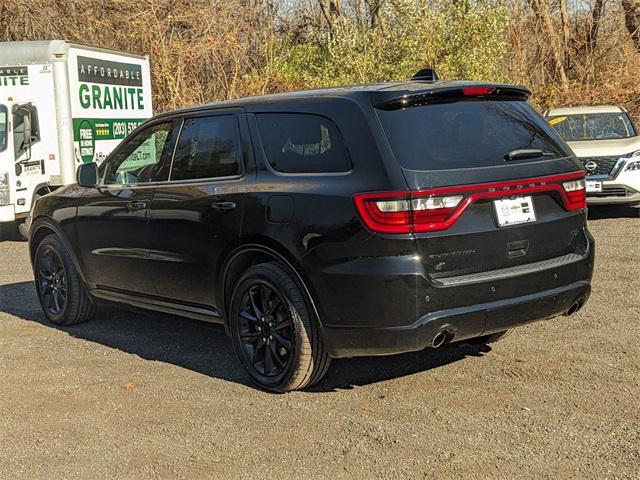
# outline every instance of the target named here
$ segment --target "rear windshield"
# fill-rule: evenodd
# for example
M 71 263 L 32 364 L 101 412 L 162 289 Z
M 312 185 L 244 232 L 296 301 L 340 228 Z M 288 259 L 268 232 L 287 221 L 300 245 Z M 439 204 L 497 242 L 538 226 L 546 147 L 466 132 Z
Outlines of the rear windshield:
M 635 129 L 628 115 L 624 112 L 617 113 L 603 113 L 577 114 L 558 116 L 552 116 L 548 117 L 549 124 L 553 126 L 563 138 L 567 141 L 605 140 L 630 138 L 636 135 Z
M 505 156 L 513 151 L 530 149 L 541 150 L 545 155 L 523 158 L 514 161 L 533 161 L 565 156 L 563 150 L 553 138 L 553 131 L 527 103 L 520 101 L 493 101 L 469 100 L 449 103 L 434 104 L 393 110 L 378 110 L 378 115 L 395 156 L 403 167 L 418 170 L 439 170 L 494 166 L 505 164 Z

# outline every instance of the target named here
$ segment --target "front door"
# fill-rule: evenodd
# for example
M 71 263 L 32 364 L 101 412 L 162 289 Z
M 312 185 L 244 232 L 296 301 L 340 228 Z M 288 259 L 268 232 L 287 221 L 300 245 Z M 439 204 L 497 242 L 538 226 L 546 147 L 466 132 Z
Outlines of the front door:
M 46 139 L 47 135 L 51 136 L 50 132 L 44 132 L 45 138 L 41 138 L 38 104 L 34 103 L 14 104 L 12 118 L 12 131 L 14 151 L 16 180 L 15 184 L 16 192 L 16 214 L 25 215 L 32 207 L 31 203 L 35 187 L 48 184 L 49 179 L 48 172 L 45 171 L 45 164 L 47 156 L 51 151 L 51 139 Z M 26 127 L 28 117 L 30 125 L 30 133 Z M 30 138 L 26 137 L 30 134 Z
M 158 186 L 151 205 L 150 217 L 152 244 L 150 251 L 150 260 L 154 267 L 154 277 L 159 294 L 163 297 L 190 304 L 219 308 L 215 296 L 215 285 L 221 262 L 232 246 L 237 245 L 240 234 L 243 201 L 242 180 L 244 173 L 237 116 L 231 111 L 218 114 L 186 118 L 177 144 L 169 182 Z
M 149 264 L 149 245 L 151 241 L 149 227 L 149 211 L 156 183 L 167 180 L 174 139 L 174 121 L 153 124 L 124 141 L 100 167 L 101 184 L 99 188 L 88 189 L 79 201 L 77 219 L 79 242 L 82 258 L 89 280 L 101 288 L 150 295 L 157 294 L 151 275 L 151 268 Z

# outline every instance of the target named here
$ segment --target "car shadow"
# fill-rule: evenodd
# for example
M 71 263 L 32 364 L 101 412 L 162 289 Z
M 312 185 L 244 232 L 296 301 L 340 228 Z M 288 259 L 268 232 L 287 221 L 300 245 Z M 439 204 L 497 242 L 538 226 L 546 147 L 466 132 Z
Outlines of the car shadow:
M 108 305 L 101 305 L 99 316 L 94 321 L 74 326 L 62 327 L 53 324 L 46 319 L 40 308 L 32 281 L 0 285 L 0 311 L 25 320 L 34 322 L 65 332 L 73 337 L 93 342 L 150 360 L 168 363 L 188 369 L 201 374 L 253 387 L 236 358 L 229 340 L 222 326 L 163 314 L 151 313 Z M 333 362 L 326 377 L 316 385 L 306 390 L 310 392 L 326 392 L 366 385 L 430 370 L 473 356 L 481 356 L 492 349 L 487 345 L 474 346 L 461 344 L 443 347 L 437 350 L 427 350 L 386 357 L 368 357 L 338 360 Z
M 596 220 L 612 218 L 640 218 L 640 208 L 634 208 L 623 205 L 599 205 L 595 206 L 593 205 L 588 207 L 588 220 Z

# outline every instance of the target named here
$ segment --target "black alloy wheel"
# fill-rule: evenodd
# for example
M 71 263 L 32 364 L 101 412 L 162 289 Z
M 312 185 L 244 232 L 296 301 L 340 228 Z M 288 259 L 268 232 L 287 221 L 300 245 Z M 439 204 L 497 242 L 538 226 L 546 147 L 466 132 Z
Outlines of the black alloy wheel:
M 34 265 L 34 273 L 36 290 L 44 313 L 49 320 L 58 325 L 73 325 L 90 320 L 96 312 L 96 306 L 85 286 L 71 257 L 61 239 L 52 233 L 44 238 L 35 246 Z
M 66 271 L 60 255 L 51 246 L 47 246 L 43 250 L 37 260 L 36 272 L 37 283 L 43 307 L 50 317 L 58 317 L 63 313 L 67 302 L 67 287 L 68 283 Z
M 233 292 L 229 309 L 229 326 L 235 353 L 252 380 L 260 387 L 270 391 L 283 392 L 305 388 L 319 381 L 326 373 L 331 361 L 320 335 L 316 318 L 309 307 L 308 297 L 291 271 L 276 263 L 262 263 L 248 268 L 238 281 Z
M 293 325 L 284 301 L 274 288 L 264 281 L 255 281 L 257 282 L 248 288 L 242 297 L 239 318 L 240 336 L 243 352 L 246 358 L 259 374 L 268 377 L 275 377 L 282 374 L 291 358 Z

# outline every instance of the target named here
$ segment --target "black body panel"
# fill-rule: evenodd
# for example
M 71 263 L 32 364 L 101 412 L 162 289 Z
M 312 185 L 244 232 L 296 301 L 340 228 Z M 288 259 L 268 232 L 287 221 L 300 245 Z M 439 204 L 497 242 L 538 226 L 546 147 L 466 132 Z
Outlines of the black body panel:
M 71 251 L 86 284 L 96 298 L 213 321 L 221 321 L 234 287 L 229 266 L 246 251 L 246 257 L 277 260 L 293 271 L 308 294 L 324 340 L 333 357 L 397 353 L 428 347 L 434 335 L 445 328 L 450 342 L 475 337 L 562 314 L 575 304 L 581 305 L 588 299 L 594 258 L 594 243 L 586 228 L 586 208 L 569 209 L 561 191 L 541 191 L 530 194 L 536 214 L 536 222 L 498 227 L 493 197 L 471 202 L 451 227 L 439 231 L 380 233 L 366 227 L 353 196 L 373 192 L 409 192 L 557 176 L 581 171 L 581 166 L 553 131 L 548 135 L 562 157 L 500 163 L 490 167 L 432 171 L 402 168 L 380 123 L 374 104 L 433 89 L 476 85 L 468 82 L 411 82 L 375 85 L 244 99 L 166 113 L 149 123 L 175 121 L 170 147 L 180 143 L 183 124 L 191 118 L 221 114 L 234 116 L 238 126 L 240 174 L 229 177 L 170 180 L 176 148 L 164 153 L 158 169 L 169 177 L 144 183 L 102 186 L 98 188 L 66 187 L 39 199 L 33 213 L 32 250 L 48 227 L 61 236 Z M 259 114 L 309 114 L 331 122 L 338 134 L 329 139 L 322 128 L 317 141 L 278 145 L 268 151 L 290 155 L 321 155 L 326 149 L 343 146 L 352 169 L 338 172 L 281 173 L 275 170 L 263 147 L 269 140 L 260 129 Z M 186 164 L 197 160 L 197 142 L 186 150 Z M 219 155 L 211 160 L 228 166 L 228 159 Z

